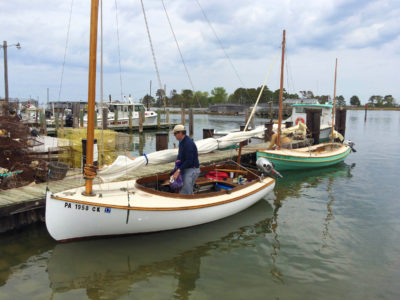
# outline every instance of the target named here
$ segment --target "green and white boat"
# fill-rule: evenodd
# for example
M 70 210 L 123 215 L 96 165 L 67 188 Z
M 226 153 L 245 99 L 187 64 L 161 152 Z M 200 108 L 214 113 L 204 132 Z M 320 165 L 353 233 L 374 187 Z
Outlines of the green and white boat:
M 284 148 L 272 150 L 261 150 L 257 151 L 257 159 L 262 157 L 267 159 L 272 162 L 276 170 L 280 171 L 289 170 L 301 170 L 313 168 L 318 168 L 330 166 L 344 161 L 351 151 L 351 147 L 348 145 L 340 143 L 323 143 L 313 146 L 295 149 L 284 149 Z

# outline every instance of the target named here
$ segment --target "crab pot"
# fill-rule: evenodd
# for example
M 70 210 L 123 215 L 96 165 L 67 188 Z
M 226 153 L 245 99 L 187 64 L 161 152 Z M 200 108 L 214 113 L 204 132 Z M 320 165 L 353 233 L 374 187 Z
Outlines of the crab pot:
M 67 172 L 69 167 L 68 164 L 56 161 L 51 161 L 48 166 L 49 170 L 48 180 L 60 180 L 64 178 L 65 178 Z

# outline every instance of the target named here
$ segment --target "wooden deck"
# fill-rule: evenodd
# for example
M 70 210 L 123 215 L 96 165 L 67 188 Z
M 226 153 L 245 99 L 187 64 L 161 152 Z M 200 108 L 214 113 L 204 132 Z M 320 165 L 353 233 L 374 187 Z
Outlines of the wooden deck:
M 51 192 L 59 192 L 64 190 L 82 186 L 84 185 L 84 180 L 80 172 L 75 170 L 75 174 L 67 176 L 63 180 L 31 185 L 18 188 L 0 191 L 0 233 L 42 220 L 44 220 L 45 195 L 47 187 Z M 118 180 L 133 179 L 144 176 L 157 174 L 172 171 L 174 167 L 174 162 L 164 164 L 144 167 L 127 174 Z M 238 151 L 234 149 L 230 150 L 218 151 L 211 153 L 200 155 L 199 158 L 201 164 L 207 164 L 224 161 L 237 158 Z M 263 143 L 261 144 L 251 144 L 243 148 L 242 153 L 244 157 L 255 153 L 257 149 L 265 149 L 268 145 Z

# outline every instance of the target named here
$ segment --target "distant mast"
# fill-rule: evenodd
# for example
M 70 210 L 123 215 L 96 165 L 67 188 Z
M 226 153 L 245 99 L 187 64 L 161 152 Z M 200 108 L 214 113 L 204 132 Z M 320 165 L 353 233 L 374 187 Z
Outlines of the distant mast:
M 279 102 L 279 111 L 278 130 L 277 143 L 278 149 L 280 149 L 281 143 L 281 130 L 282 114 L 283 106 L 282 108 L 283 96 L 283 79 L 284 65 L 285 45 L 285 30 L 283 30 L 282 52 L 281 69 L 280 87 Z
M 338 59 L 336 57 L 335 69 L 334 86 L 333 102 L 332 113 L 332 123 L 331 138 L 331 142 L 333 142 L 334 125 L 335 123 L 335 107 L 336 93 L 336 89 L 337 71 L 337 63 Z

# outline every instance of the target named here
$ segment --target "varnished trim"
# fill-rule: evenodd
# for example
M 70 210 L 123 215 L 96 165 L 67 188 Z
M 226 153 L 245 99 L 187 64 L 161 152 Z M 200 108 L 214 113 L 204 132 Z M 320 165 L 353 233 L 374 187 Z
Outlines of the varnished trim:
M 141 207 L 129 206 L 131 207 L 115 205 L 107 204 L 103 204 L 83 201 L 60 197 L 52 195 L 50 199 L 58 200 L 87 205 L 105 207 L 114 208 L 127 210 L 150 211 L 170 211 L 185 210 L 198 209 L 216 206 L 225 204 L 237 201 L 254 194 L 266 188 L 276 181 L 272 178 L 271 181 L 256 189 L 244 195 L 238 196 L 231 199 L 218 202 L 200 205 L 185 206 L 179 207 L 173 207 L 169 208 L 165 207 Z

